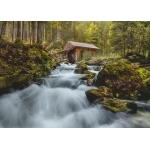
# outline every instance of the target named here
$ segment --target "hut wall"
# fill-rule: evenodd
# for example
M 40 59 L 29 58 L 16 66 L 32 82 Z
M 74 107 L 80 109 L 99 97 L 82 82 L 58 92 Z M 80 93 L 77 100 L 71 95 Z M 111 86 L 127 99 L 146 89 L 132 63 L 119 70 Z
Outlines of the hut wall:
M 80 48 L 78 46 L 76 49 L 76 55 L 78 59 L 80 56 Z
M 96 53 L 96 49 L 89 49 L 89 52 L 93 55 L 97 54 Z

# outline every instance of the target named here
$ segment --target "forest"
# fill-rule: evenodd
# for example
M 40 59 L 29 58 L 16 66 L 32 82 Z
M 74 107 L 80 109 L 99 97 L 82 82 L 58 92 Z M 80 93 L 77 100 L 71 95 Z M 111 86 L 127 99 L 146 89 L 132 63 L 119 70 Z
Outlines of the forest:
M 106 128 L 110 127 L 133 128 L 139 127 L 143 128 L 150 127 L 150 38 L 150 21 L 1 21 L 0 24 L 0 127 L 6 127 L 31 128 L 44 127 L 49 128 L 53 127 L 76 128 Z M 66 55 L 68 57 L 61 57 Z M 74 59 L 74 61 L 69 61 Z
M 37 43 L 41 45 L 49 50 L 57 52 L 57 51 L 62 50 L 67 41 L 73 41 L 91 43 L 95 45 L 100 48 L 99 54 L 105 56 L 119 55 L 125 57 L 127 53 L 131 52 L 140 54 L 149 57 L 148 55 L 150 51 L 150 21 L 0 21 L 0 39 L 14 43 L 16 40 L 20 40 L 27 44 L 33 45 Z
M 0 88 L 2 88 L 1 93 L 5 91 L 10 90 L 12 86 L 18 88 L 29 84 L 28 82 L 35 78 L 38 78 L 43 76 L 47 76 L 50 70 L 54 69 L 62 60 L 58 54 L 64 47 L 67 41 L 73 41 L 93 44 L 99 48 L 99 50 L 97 50 L 96 57 L 92 59 L 91 54 L 85 53 L 83 58 L 81 59 L 90 61 L 108 58 L 125 58 L 133 63 L 138 62 L 142 64 L 150 64 L 150 21 L 0 21 L 0 82 L 1 80 Z M 20 74 L 26 74 L 23 76 Z

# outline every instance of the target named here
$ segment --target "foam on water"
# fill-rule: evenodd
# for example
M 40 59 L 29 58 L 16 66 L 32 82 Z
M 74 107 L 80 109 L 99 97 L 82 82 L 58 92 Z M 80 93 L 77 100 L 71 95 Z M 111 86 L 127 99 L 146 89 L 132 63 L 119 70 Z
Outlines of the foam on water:
M 70 65 L 62 64 L 50 73 L 49 78 L 45 78 L 45 85 L 39 85 L 33 84 L 25 89 L 1 96 L 0 99 L 0 127 L 45 127 L 58 128 L 62 127 L 69 128 L 94 127 L 100 128 L 119 127 L 150 127 L 150 123 L 146 121 L 149 115 L 149 112 L 144 113 L 144 115 L 140 113 L 135 115 L 125 114 L 127 113 L 121 113 L 115 114 L 109 111 L 104 109 L 101 105 L 90 105 L 86 97 L 85 91 L 96 87 L 87 86 L 80 81 L 80 78 L 84 75 L 78 74 L 74 74 L 74 70 L 76 65 Z M 140 124 L 141 119 L 144 123 Z

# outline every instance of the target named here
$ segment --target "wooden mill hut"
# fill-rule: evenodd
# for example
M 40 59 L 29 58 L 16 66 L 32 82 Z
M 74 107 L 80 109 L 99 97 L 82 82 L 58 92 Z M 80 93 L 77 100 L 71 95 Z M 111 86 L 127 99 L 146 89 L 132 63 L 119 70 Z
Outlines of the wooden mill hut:
M 81 59 L 82 59 L 84 51 L 85 52 L 90 52 L 92 57 L 93 56 L 96 54 L 96 50 L 100 49 L 99 48 L 92 44 L 77 42 L 72 41 L 68 41 L 66 45 L 64 46 L 63 50 L 58 53 L 60 53 L 64 56 L 63 57 L 67 58 L 69 61 L 69 62 L 74 63 L 76 60 Z

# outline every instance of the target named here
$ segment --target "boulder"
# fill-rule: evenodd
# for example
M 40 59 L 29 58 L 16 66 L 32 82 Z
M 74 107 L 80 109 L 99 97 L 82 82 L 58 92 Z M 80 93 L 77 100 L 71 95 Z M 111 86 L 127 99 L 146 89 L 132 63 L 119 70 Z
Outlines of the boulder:
M 100 100 L 104 98 L 105 97 L 113 98 L 111 97 L 113 97 L 112 90 L 111 89 L 104 86 L 100 86 L 99 88 L 89 90 L 85 92 L 86 94 L 86 96 L 90 103 L 94 102 L 96 99 L 100 98 Z
M 86 64 L 82 61 L 78 63 L 74 72 L 78 74 L 83 74 L 84 72 L 85 71 L 89 69 L 87 68 Z
M 86 64 L 89 65 L 98 65 L 99 66 L 101 62 L 101 60 L 99 59 L 95 60 L 90 60 L 86 61 Z
M 115 113 L 122 112 L 126 112 L 128 109 L 125 102 L 120 101 L 122 100 L 111 98 L 104 98 L 103 102 L 102 100 L 101 103 L 104 107 L 106 109 L 111 111 Z
M 150 98 L 150 77 L 148 78 L 144 80 L 143 80 L 141 89 L 139 91 L 141 95 L 141 100 L 149 100 Z
M 95 73 L 91 72 L 87 70 L 86 71 L 85 69 L 84 74 L 87 74 L 79 79 L 84 80 L 93 79 L 95 77 Z
M 126 107 L 127 105 L 127 108 L 131 109 L 127 112 L 132 113 L 136 113 L 138 109 L 138 105 L 134 102 L 127 102 Z
M 96 84 L 97 87 L 101 86 L 105 86 L 112 89 L 113 95 L 118 98 L 127 99 L 137 99 L 138 91 L 140 88 L 142 84 L 142 80 L 140 77 L 138 72 L 132 66 L 131 62 L 125 59 L 120 59 L 122 60 L 114 61 L 113 61 L 105 65 L 104 67 L 99 73 L 97 77 Z

